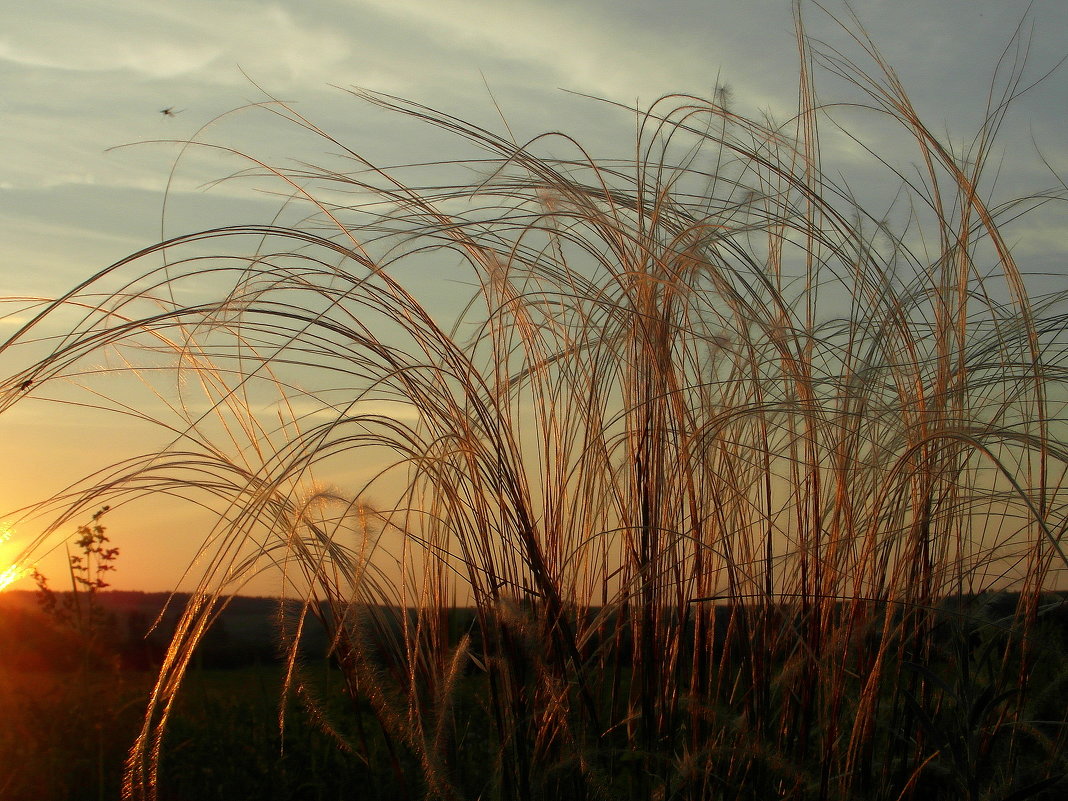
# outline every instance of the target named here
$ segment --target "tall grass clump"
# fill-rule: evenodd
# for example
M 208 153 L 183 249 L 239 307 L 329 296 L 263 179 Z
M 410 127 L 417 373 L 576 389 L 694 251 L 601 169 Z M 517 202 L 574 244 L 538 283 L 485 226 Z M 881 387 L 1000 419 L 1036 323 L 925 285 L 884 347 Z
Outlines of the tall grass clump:
M 862 27 L 845 26 L 869 67 L 798 32 L 801 74 L 797 115 L 783 123 L 738 115 L 728 97 L 666 96 L 638 114 L 632 157 L 600 160 L 559 132 L 518 143 L 428 107 L 360 90 L 358 99 L 466 140 L 479 157 L 413 169 L 380 169 L 282 102 L 263 107 L 341 154 L 331 166 L 270 167 L 248 155 L 246 180 L 266 180 L 290 198 L 275 223 L 220 227 L 167 240 L 106 269 L 54 302 L 40 304 L 3 349 L 35 356 L 3 383 L 5 407 L 72 376 L 102 405 L 160 424 L 174 436 L 170 447 L 110 466 L 41 506 L 60 520 L 85 507 L 165 494 L 210 508 L 217 522 L 202 546 L 198 588 L 164 664 L 128 765 L 127 795 L 154 798 L 168 715 L 198 641 L 229 595 L 262 569 L 278 569 L 283 589 L 327 623 L 351 701 L 351 718 L 328 712 L 302 677 L 301 616 L 278 621 L 289 652 L 286 687 L 346 750 L 389 781 L 383 797 L 755 799 L 1052 798 L 1065 790 L 1064 716 L 1045 685 L 1062 677 L 1055 576 L 1065 565 L 1064 295 L 1033 296 L 1005 232 L 1027 210 L 1065 197 L 1061 190 L 994 202 L 987 163 L 1012 100 L 1026 89 L 1019 37 L 1002 56 L 982 125 L 962 153 L 927 127 Z M 877 213 L 821 166 L 821 135 L 843 142 L 839 110 L 816 100 L 813 72 L 820 67 L 853 87 L 849 114 L 868 113 L 912 142 L 911 167 L 895 171 L 891 154 L 871 153 L 897 197 Z M 419 276 L 445 274 L 472 287 L 462 312 L 447 312 Z M 143 408 L 100 389 L 135 376 L 151 391 Z

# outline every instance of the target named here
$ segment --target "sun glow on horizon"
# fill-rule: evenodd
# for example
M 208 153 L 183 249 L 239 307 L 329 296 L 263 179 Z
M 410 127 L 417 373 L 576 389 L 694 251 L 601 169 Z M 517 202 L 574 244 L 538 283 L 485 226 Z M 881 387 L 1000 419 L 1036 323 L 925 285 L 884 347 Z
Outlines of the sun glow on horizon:
M 23 566 L 16 563 L 8 566 L 0 571 L 0 591 L 2 591 L 8 586 L 24 576 L 29 571 Z M 14 530 L 9 523 L 0 520 L 0 546 L 13 536 Z

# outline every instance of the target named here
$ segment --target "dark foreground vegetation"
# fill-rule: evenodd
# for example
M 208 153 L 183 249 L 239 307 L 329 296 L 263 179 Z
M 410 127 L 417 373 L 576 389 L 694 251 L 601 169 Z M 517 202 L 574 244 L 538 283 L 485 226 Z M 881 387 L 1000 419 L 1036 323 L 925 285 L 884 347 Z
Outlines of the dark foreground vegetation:
M 180 617 L 189 600 L 188 594 L 107 590 L 93 595 L 96 616 L 90 638 L 44 611 L 37 591 L 11 590 L 0 595 L 0 661 L 4 667 L 20 671 L 72 671 L 87 661 L 96 666 L 110 665 L 129 671 L 159 670 Z M 298 613 L 302 605 L 294 600 L 280 605 L 277 599 L 238 596 L 231 600 L 208 631 L 196 656 L 199 668 L 222 669 L 273 664 L 280 662 L 279 618 Z M 327 637 L 321 626 L 309 626 L 302 634 L 307 652 L 321 658 L 326 654 Z M 61 598 L 69 597 L 69 592 L 62 592 Z
M 429 790 L 418 761 L 409 750 L 397 750 L 381 727 L 380 711 L 348 686 L 336 659 L 324 661 L 325 629 L 311 625 L 305 635 L 295 691 L 284 694 L 287 649 L 277 636 L 279 615 L 294 615 L 300 603 L 236 596 L 206 634 L 175 709 L 160 770 L 161 799 L 400 799 L 424 797 Z M 910 778 L 919 798 L 1061 799 L 1068 790 L 1068 766 L 1063 747 L 1068 711 L 1068 600 L 1058 594 L 1043 597 L 1032 633 L 1038 643 L 1025 665 L 1012 623 L 1020 597 L 1003 593 L 945 601 L 930 619 L 933 634 L 927 652 L 908 654 L 898 669 L 901 684 L 879 701 L 887 738 L 879 743 L 869 768 L 872 786 L 910 781 L 892 772 L 918 747 L 929 753 L 924 775 Z M 109 592 L 98 596 L 106 625 L 92 645 L 40 612 L 32 592 L 8 592 L 0 600 L 0 801 L 117 799 L 130 747 L 140 731 L 144 709 L 185 598 L 161 593 Z M 470 662 L 455 680 L 449 711 L 457 738 L 446 746 L 454 787 L 474 798 L 489 788 L 486 767 L 496 758 L 489 672 Z M 727 641 L 751 635 L 768 610 L 715 607 L 713 616 L 718 653 L 738 655 L 716 666 L 734 676 L 719 703 L 725 706 L 750 683 L 749 649 Z M 814 784 L 822 767 L 817 753 L 805 764 L 761 751 L 739 786 L 708 788 L 706 792 L 754 799 L 773 792 L 783 776 Z M 599 747 L 610 749 L 603 778 L 604 797 L 633 797 L 650 755 L 634 748 L 632 734 L 618 731 Z M 590 643 L 590 649 L 620 649 L 615 665 L 632 665 L 634 645 L 620 619 L 605 627 L 606 643 Z M 451 611 L 447 628 L 472 635 L 471 651 L 483 654 L 474 609 Z M 543 777 L 553 793 L 573 792 L 576 767 L 561 755 L 556 777 Z M 672 760 L 694 736 L 685 730 L 657 747 L 656 760 Z M 595 704 L 607 719 L 622 700 L 610 685 Z M 783 628 L 799 626 L 797 607 L 782 607 L 773 616 Z M 828 669 L 842 663 L 852 675 L 853 648 L 828 654 Z M 1005 716 L 1013 699 L 1027 694 L 1026 712 L 1016 721 Z M 386 652 L 365 655 L 381 672 L 396 669 Z M 857 704 L 862 688 L 854 681 L 840 702 L 846 710 Z M 401 634 L 404 617 L 395 609 L 378 611 Z M 633 670 L 621 666 L 614 685 L 627 686 Z M 532 670 L 538 662 L 537 643 L 527 643 Z M 784 677 L 789 665 L 765 667 Z M 921 738 L 891 735 L 897 732 L 920 732 Z
M 5 298 L 15 324 L 0 345 L 0 413 L 18 404 L 100 407 L 159 434 L 158 443 L 12 515 L 46 521 L 24 560 L 97 508 L 180 501 L 208 517 L 191 594 L 174 625 L 150 690 L 118 696 L 126 675 L 91 636 L 76 679 L 14 696 L 21 727 L 51 729 L 62 717 L 32 711 L 53 692 L 79 733 L 92 732 L 98 704 L 121 716 L 141 706 L 133 742 L 122 785 L 128 798 L 373 797 L 530 801 L 545 799 L 875 801 L 1050 801 L 1066 796 L 1064 627 L 1058 580 L 1068 566 L 1068 292 L 1030 276 L 1064 260 L 1015 243 L 1056 240 L 1068 191 L 1062 167 L 1039 155 L 1049 186 L 1008 197 L 996 142 L 1013 105 L 1051 66 L 1028 67 L 1026 24 L 997 57 L 980 125 L 965 134 L 926 124 L 891 67 L 846 7 L 843 21 L 823 19 L 833 45 L 798 28 L 798 109 L 786 120 L 740 114 L 725 87 L 706 98 L 674 95 L 623 115 L 637 139 L 600 158 L 558 132 L 523 143 L 414 103 L 353 89 L 363 103 L 462 143 L 464 157 L 393 170 L 377 167 L 286 104 L 269 98 L 252 111 L 313 140 L 317 155 L 275 167 L 226 143 L 195 141 L 185 149 L 238 159 L 233 175 L 287 199 L 271 220 L 219 226 L 162 242 L 98 272 L 58 299 Z M 265 572 L 280 578 L 279 595 L 300 600 L 275 619 L 282 659 L 263 684 L 207 669 L 225 600 Z M 240 704 L 275 710 L 262 686 L 301 719 L 273 774 L 279 741 Z M 114 552 L 101 538 L 100 511 L 79 536 L 105 570 Z M 102 766 L 102 738 L 78 740 L 83 766 Z M 308 626 L 318 617 L 326 633 L 313 660 Z M 818 74 L 842 93 L 838 103 L 815 88 Z M 457 286 L 472 296 L 445 309 Z

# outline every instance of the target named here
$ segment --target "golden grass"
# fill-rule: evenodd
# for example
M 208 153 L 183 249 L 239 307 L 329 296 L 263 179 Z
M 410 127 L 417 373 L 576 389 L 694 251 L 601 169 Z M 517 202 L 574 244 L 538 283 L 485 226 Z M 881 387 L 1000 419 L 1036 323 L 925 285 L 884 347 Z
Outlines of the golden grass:
M 69 376 L 100 351 L 119 353 L 168 407 L 154 416 L 176 436 L 172 448 L 105 469 L 51 504 L 61 520 L 86 507 L 167 492 L 214 508 L 219 522 L 202 548 L 200 598 L 190 605 L 165 664 L 130 762 L 127 794 L 153 798 L 166 720 L 197 641 L 227 595 L 267 565 L 282 569 L 283 587 L 328 621 L 354 697 L 368 700 L 392 754 L 412 753 L 425 774 L 417 783 L 431 797 L 839 798 L 978 797 L 1047 792 L 1064 769 L 1062 726 L 1028 720 L 1045 592 L 1065 562 L 1062 297 L 1032 298 L 1001 226 L 1041 197 L 991 205 L 983 169 L 1012 98 L 1024 89 L 1022 66 L 1011 64 L 966 157 L 954 153 L 924 124 L 875 46 L 856 23 L 846 28 L 873 64 L 869 72 L 797 30 L 802 64 L 798 114 L 784 125 L 744 118 L 724 100 L 666 96 L 641 114 L 633 160 L 598 160 L 558 133 L 520 145 L 428 107 L 359 90 L 361 100 L 451 132 L 478 147 L 477 183 L 416 186 L 372 165 L 281 102 L 271 110 L 346 154 L 344 166 L 282 169 L 249 160 L 308 209 L 302 225 L 222 227 L 170 240 L 109 268 L 46 307 L 2 347 L 17 348 L 58 316 L 70 328 L 50 353 L 5 380 L 4 406 L 22 399 L 21 388 Z M 812 84 L 816 65 L 840 75 L 865 94 L 869 108 L 913 137 L 921 178 L 901 176 L 900 224 L 867 212 L 821 168 L 820 107 Z M 454 325 L 401 274 L 460 265 L 475 288 L 470 305 Z M 471 691 L 486 710 L 481 777 L 463 767 Z M 353 463 L 382 465 L 369 481 L 343 492 L 317 480 Z M 476 612 L 472 632 L 452 630 L 450 611 L 470 603 Z M 984 592 L 1014 590 L 1014 608 L 994 614 Z M 297 649 L 292 650 L 289 688 L 303 692 Z M 976 607 L 947 612 L 945 599 L 976 597 Z M 288 641 L 299 641 L 301 620 L 280 621 Z M 179 371 L 177 390 L 156 379 L 165 367 Z M 163 253 L 165 266 L 137 271 L 150 255 Z

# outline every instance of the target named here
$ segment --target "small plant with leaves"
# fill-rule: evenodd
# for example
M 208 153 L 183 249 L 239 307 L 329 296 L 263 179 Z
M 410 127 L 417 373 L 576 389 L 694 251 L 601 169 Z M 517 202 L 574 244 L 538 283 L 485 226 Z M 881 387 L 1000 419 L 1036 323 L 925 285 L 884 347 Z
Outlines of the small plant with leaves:
M 101 518 L 109 511 L 109 506 L 104 506 L 94 514 L 88 523 L 78 526 L 72 542 L 67 545 L 70 592 L 58 593 L 51 588 L 48 578 L 35 567 L 31 574 L 37 586 L 39 607 L 60 626 L 73 632 L 82 642 L 87 659 L 99 662 L 100 650 L 115 627 L 114 618 L 98 603 L 98 593 L 110 585 L 106 578 L 115 568 L 120 548 L 111 545 Z M 71 554 L 71 544 L 77 550 Z

